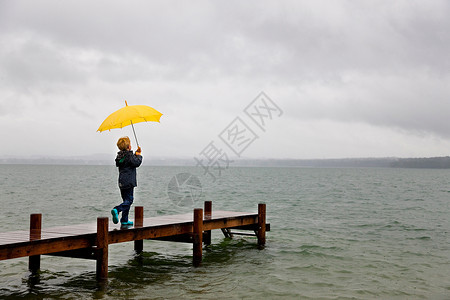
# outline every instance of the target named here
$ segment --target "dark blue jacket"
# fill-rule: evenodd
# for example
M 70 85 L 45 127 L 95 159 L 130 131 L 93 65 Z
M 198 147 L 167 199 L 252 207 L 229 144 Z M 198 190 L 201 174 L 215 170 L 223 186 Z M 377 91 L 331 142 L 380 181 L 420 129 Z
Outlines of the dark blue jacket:
M 118 183 L 120 189 L 126 189 L 138 186 L 137 185 L 136 172 L 136 168 L 140 166 L 142 162 L 142 156 L 133 154 L 133 152 L 125 150 L 125 151 L 119 151 L 115 160 L 116 165 L 119 169 L 119 176 Z

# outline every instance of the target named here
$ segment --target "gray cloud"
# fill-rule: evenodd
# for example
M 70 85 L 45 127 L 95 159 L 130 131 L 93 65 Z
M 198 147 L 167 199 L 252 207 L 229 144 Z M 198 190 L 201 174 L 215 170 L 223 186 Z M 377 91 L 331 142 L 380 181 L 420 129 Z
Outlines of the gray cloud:
M 178 115 L 180 109 L 199 111 L 197 121 L 205 123 L 189 125 L 190 131 L 198 133 L 187 140 L 193 140 L 200 135 L 211 136 L 215 131 L 206 131 L 207 123 L 221 121 L 226 125 L 260 90 L 264 90 L 280 102 L 286 112 L 284 117 L 299 122 L 318 122 L 322 120 L 347 124 L 365 124 L 376 127 L 386 134 L 393 131 L 406 139 L 429 135 L 440 137 L 445 146 L 450 133 L 446 120 L 450 107 L 448 99 L 450 94 L 450 42 L 448 38 L 450 25 L 450 3 L 446 1 L 405 1 L 367 2 L 343 1 L 246 1 L 221 2 L 199 1 L 194 2 L 172 1 L 157 2 L 135 1 L 130 3 L 111 1 L 39 1 L 39 5 L 31 5 L 26 1 L 2 1 L 0 5 L 0 116 L 22 115 L 37 110 L 44 112 L 64 108 L 61 101 L 74 112 L 71 117 L 95 121 L 103 119 L 105 107 L 114 107 L 125 98 L 147 99 L 177 116 L 168 125 L 172 135 L 181 124 L 177 120 L 190 121 Z M 9 103 L 13 100 L 21 104 L 22 110 L 18 110 Z M 182 148 L 174 142 L 170 149 Z
M 2 28 L 20 33 L 31 31 L 65 46 L 98 51 L 121 57 L 137 55 L 151 62 L 184 71 L 217 69 L 219 75 L 234 75 L 238 74 L 279 77 L 284 74 L 286 80 L 321 77 L 349 70 L 391 72 L 396 69 L 427 67 L 446 72 L 450 63 L 446 53 L 450 46 L 448 36 L 450 4 L 445 1 L 422 2 L 414 1 L 398 1 L 390 3 L 373 3 L 349 1 L 309 1 L 305 2 L 287 1 L 274 2 L 258 1 L 240 5 L 220 3 L 202 2 L 198 5 L 190 5 L 177 1 L 156 4 L 147 2 L 136 2 L 119 5 L 115 2 L 96 1 L 95 3 L 65 2 L 64 9 L 72 13 L 62 14 L 59 7 L 52 4 L 33 7 L 23 1 L 9 2 L 2 18 Z
M 332 83 L 316 83 L 304 84 L 298 88 L 297 96 L 299 103 L 291 103 L 288 110 L 295 111 L 294 116 L 304 119 L 327 119 L 345 122 L 350 121 L 365 122 L 378 126 L 394 127 L 400 129 L 409 130 L 415 133 L 427 132 L 436 134 L 446 138 L 450 137 L 450 129 L 447 123 L 447 115 L 450 110 L 450 103 L 447 98 L 450 94 L 449 77 L 441 77 L 431 76 L 425 72 L 399 75 L 365 74 L 356 73 L 348 74 L 340 84 Z M 299 106 L 304 106 L 306 110 L 294 109 Z

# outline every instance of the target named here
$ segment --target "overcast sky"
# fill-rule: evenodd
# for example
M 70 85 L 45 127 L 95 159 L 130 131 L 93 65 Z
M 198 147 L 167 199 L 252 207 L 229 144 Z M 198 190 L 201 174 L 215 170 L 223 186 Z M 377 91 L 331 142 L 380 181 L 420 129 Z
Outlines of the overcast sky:
M 355 157 L 417 157 L 450 155 L 450 1 L 394 1 L 110 1 L 36 1 L 0 0 L 0 104 L 1 156 L 59 155 L 72 156 L 116 152 L 115 143 L 120 136 L 133 134 L 130 127 L 100 133 L 95 131 L 108 115 L 128 103 L 151 106 L 163 113 L 160 123 L 140 123 L 135 126 L 144 156 L 195 157 L 212 143 L 230 156 L 236 155 L 219 135 L 238 117 L 254 135 L 241 139 L 250 141 L 239 154 L 247 158 L 332 158 Z M 243 111 L 263 91 L 272 101 L 272 119 L 266 117 L 264 128 L 259 127 Z

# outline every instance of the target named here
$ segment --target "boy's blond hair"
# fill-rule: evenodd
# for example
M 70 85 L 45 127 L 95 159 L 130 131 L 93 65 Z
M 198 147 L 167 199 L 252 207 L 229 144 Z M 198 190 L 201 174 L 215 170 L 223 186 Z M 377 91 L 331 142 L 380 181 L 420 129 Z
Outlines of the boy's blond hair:
M 130 140 L 128 136 L 125 136 L 120 138 L 117 143 L 117 148 L 118 146 L 119 150 L 128 150 L 129 147 L 131 143 L 130 144 Z

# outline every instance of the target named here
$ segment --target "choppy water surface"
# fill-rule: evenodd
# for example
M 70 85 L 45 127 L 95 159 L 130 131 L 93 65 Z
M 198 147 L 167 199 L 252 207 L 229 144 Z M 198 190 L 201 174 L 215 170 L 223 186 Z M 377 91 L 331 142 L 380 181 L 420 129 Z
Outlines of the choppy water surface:
M 146 217 L 191 211 L 192 207 L 176 206 L 167 196 L 167 185 L 173 176 L 181 172 L 190 172 L 199 176 L 203 186 L 202 200 L 213 200 L 213 209 L 256 212 L 258 202 L 265 202 L 272 231 L 267 233 L 267 246 L 258 251 L 254 237 L 225 239 L 219 231 L 213 233 L 212 245 L 204 250 L 203 265 L 197 269 L 192 266 L 192 245 L 154 241 L 144 241 L 144 254 L 135 256 L 132 243 L 110 245 L 109 262 L 109 280 L 106 287 L 99 287 L 95 280 L 95 261 L 43 256 L 41 260 L 41 274 L 37 277 L 30 277 L 27 271 L 28 258 L 0 261 L 0 298 L 111 299 L 121 298 L 150 299 L 300 299 L 450 299 L 450 170 L 380 169 L 373 168 L 349 169 L 275 168 L 233 168 L 223 171 L 215 183 L 197 168 L 157 167 L 144 167 L 138 170 L 139 185 L 135 193 L 135 205 L 144 205 Z M 98 216 L 109 216 L 109 210 L 121 201 L 116 183 L 117 169 L 107 166 L 46 166 L 0 165 L 1 231 L 26 230 L 29 225 L 29 213 L 43 213 L 43 227 L 95 221 Z M 199 201 L 194 205 L 201 207 L 203 203 Z

